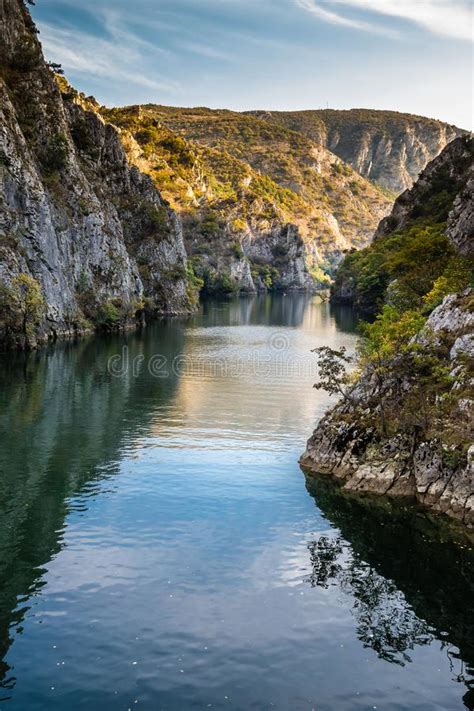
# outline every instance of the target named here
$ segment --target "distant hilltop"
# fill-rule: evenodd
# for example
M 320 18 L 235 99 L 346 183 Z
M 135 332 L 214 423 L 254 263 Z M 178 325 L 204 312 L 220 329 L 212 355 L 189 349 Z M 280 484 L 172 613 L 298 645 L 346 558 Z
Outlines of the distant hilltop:
M 363 109 L 339 110 L 327 109 L 283 112 L 277 111 L 253 111 L 247 113 L 299 132 L 327 148 L 349 164 L 360 174 L 386 189 L 398 194 L 411 187 L 427 164 L 433 159 L 455 138 L 468 132 L 455 126 L 436 120 L 415 115 L 390 111 Z

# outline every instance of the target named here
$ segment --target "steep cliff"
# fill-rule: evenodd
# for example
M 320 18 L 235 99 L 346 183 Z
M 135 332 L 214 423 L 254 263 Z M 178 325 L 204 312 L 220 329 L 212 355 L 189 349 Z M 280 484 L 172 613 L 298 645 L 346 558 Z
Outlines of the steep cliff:
M 339 269 L 332 290 L 332 301 L 351 303 L 363 312 L 376 313 L 387 297 L 387 290 L 395 280 L 404 285 L 406 297 L 415 300 L 425 296 L 451 260 L 453 272 L 456 267 L 454 260 L 456 254 L 469 258 L 474 251 L 473 170 L 474 142 L 468 135 L 453 140 L 439 156 L 428 165 L 413 188 L 404 192 L 396 201 L 391 214 L 381 222 L 369 247 L 346 256 Z
M 308 444 L 301 463 L 310 470 L 331 474 L 343 481 L 346 490 L 411 497 L 435 511 L 447 514 L 469 527 L 474 527 L 474 292 L 471 286 L 474 275 L 474 229 L 472 207 L 472 139 L 465 137 L 453 141 L 424 172 L 413 189 L 399 198 L 390 217 L 380 225 L 375 242 L 358 263 L 354 262 L 355 254 L 348 257 L 342 268 L 348 276 L 348 261 L 358 289 L 365 288 L 365 295 L 378 293 L 378 315 L 373 323 L 365 325 L 356 363 L 361 374 L 355 380 L 340 374 L 348 356 L 344 353 L 330 353 L 319 385 L 341 393 L 343 398 L 320 422 Z
M 309 441 L 301 462 L 306 469 L 329 474 L 343 481 L 345 490 L 414 498 L 434 511 L 444 513 L 474 529 L 474 433 L 472 427 L 474 419 L 474 373 L 472 367 L 474 360 L 474 290 L 448 296 L 432 314 L 413 342 L 417 348 L 409 355 L 395 356 L 383 366 L 368 368 L 345 400 L 322 419 Z M 443 368 L 448 375 L 442 383 L 438 381 L 436 372 Z M 384 432 L 381 426 L 384 419 L 386 427 Z
M 360 174 L 397 195 L 411 186 L 425 166 L 440 153 L 447 144 L 465 131 L 454 126 L 432 119 L 390 111 L 379 111 L 364 109 L 341 111 L 328 109 L 290 112 L 252 112 L 260 117 L 277 123 L 304 134 L 327 148 L 353 167 Z
M 0 7 L 0 342 L 20 345 L 98 327 L 115 328 L 134 322 L 145 312 L 180 312 L 188 309 L 193 295 L 187 292 L 186 258 L 180 225 L 175 215 L 158 193 L 150 178 L 129 165 L 117 131 L 103 120 L 92 104 L 85 105 L 73 95 L 62 96 L 52 72 L 44 61 L 34 25 L 21 0 L 2 0 Z
M 246 290 L 268 286 L 272 288 L 309 288 L 315 285 L 327 284 L 344 252 L 351 248 L 365 246 L 380 218 L 389 210 L 390 200 L 331 153 L 300 134 L 236 112 L 204 109 L 186 109 L 148 105 L 104 110 L 109 120 L 119 127 L 131 161 L 150 176 L 182 218 L 186 245 L 196 271 L 203 277 L 208 288 L 234 287 Z

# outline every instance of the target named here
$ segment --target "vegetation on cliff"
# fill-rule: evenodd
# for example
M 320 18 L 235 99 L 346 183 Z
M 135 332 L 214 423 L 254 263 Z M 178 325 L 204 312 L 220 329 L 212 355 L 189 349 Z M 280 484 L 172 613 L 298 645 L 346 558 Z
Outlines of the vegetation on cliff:
M 413 189 L 400 196 L 391 215 L 382 222 L 372 244 L 366 248 L 348 255 L 340 266 L 332 292 L 333 301 L 350 302 L 364 313 L 375 314 L 387 303 L 402 311 L 415 308 L 427 315 L 447 294 L 459 291 L 468 286 L 472 278 L 472 254 L 460 254 L 449 237 L 448 219 L 458 197 L 466 188 L 469 178 L 473 152 L 473 140 L 465 136 L 454 141 L 438 159 L 428 166 Z
M 35 26 L 22 0 L 5 0 L 0 7 L 0 345 L 26 347 L 59 335 L 79 333 L 95 328 L 116 329 L 141 322 L 145 314 L 187 312 L 195 305 L 196 284 L 188 278 L 187 262 L 179 220 L 147 177 L 128 162 L 117 130 L 104 120 L 95 101 L 72 90 L 65 81 L 58 87 L 55 72 L 57 65 L 50 66 L 44 59 Z
M 293 286 L 304 288 L 314 280 L 316 285 L 327 285 L 344 250 L 366 244 L 378 221 L 387 211 L 390 201 L 385 195 L 326 150 L 302 135 L 256 118 L 234 112 L 203 109 L 185 109 L 149 105 L 103 110 L 107 118 L 120 128 L 130 159 L 151 176 L 156 185 L 182 217 L 186 244 L 196 270 L 205 281 L 208 288 L 224 279 L 239 288 L 251 288 L 251 280 L 257 287 L 274 288 L 292 286 L 286 277 L 292 256 L 287 254 L 284 241 L 274 238 L 289 224 L 296 226 L 302 242 L 300 248 L 307 277 Z M 243 269 L 235 268 L 235 259 L 247 260 L 251 269 L 245 273 L 252 279 L 242 280 Z
M 426 170 L 412 190 L 399 198 L 390 217 L 380 226 L 376 240 L 368 249 L 347 256 L 336 279 L 335 293 L 373 313 L 375 320 L 361 325 L 361 338 L 357 357 L 352 361 L 345 352 L 318 349 L 321 379 L 317 386 L 343 396 L 341 402 L 323 419 L 310 440 L 303 461 L 311 468 L 332 473 L 345 480 L 345 488 L 410 496 L 469 525 L 474 526 L 474 483 L 472 461 L 474 382 L 474 271 L 473 216 L 469 224 L 463 211 L 459 209 L 459 194 L 466 201 L 466 186 L 470 179 L 472 148 L 472 138 L 458 138 Z M 463 215 L 463 255 L 452 242 L 454 204 L 458 215 Z M 346 369 L 349 360 L 354 367 L 350 375 Z
M 329 149 L 361 174 L 386 190 L 388 195 L 393 197 L 410 187 L 429 161 L 435 158 L 450 141 L 466 132 L 456 127 L 434 119 L 392 111 L 362 109 L 340 110 L 315 110 L 280 112 L 256 111 L 251 114 L 298 132 Z

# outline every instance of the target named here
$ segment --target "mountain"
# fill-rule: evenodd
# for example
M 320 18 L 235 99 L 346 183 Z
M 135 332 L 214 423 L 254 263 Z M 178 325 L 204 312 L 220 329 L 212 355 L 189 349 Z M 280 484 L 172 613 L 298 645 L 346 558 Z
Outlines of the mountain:
M 146 312 L 175 313 L 189 310 L 195 298 L 187 279 L 187 263 L 180 223 L 148 177 L 129 164 L 116 129 L 106 122 L 93 104 L 79 101 L 74 94 L 61 94 L 55 76 L 44 60 L 34 24 L 21 0 L 3 0 L 0 8 L 0 342 L 20 345 L 103 327 L 112 328 L 134 323 Z
M 379 111 L 366 109 L 336 110 L 328 109 L 290 112 L 256 111 L 251 114 L 298 132 L 330 150 L 363 176 L 396 195 L 411 187 L 427 164 L 441 152 L 444 147 L 456 137 L 467 133 L 455 126 L 433 119 L 390 111 Z
M 440 155 L 427 166 L 412 189 L 404 192 L 396 201 L 391 214 L 381 222 L 369 247 L 347 256 L 339 268 L 332 290 L 332 301 L 350 303 L 365 313 L 375 313 L 385 301 L 389 287 L 393 290 L 394 280 L 405 289 L 407 300 L 415 300 L 423 298 L 452 258 L 458 253 L 467 257 L 472 255 L 474 238 L 473 215 L 473 141 L 469 136 L 458 138 L 451 142 Z
M 93 330 L 122 328 L 142 322 L 147 315 L 187 312 L 195 306 L 199 291 L 224 294 L 265 289 L 311 289 L 329 286 L 345 253 L 367 247 L 379 222 L 389 211 L 393 198 L 321 144 L 329 141 L 326 124 L 311 111 L 302 123 L 292 114 L 258 115 L 202 108 L 189 109 L 149 105 L 109 109 L 76 90 L 44 60 L 34 24 L 22 0 L 5 0 L 0 5 L 0 325 L 0 344 L 24 345 Z M 393 151 L 386 156 L 388 164 L 394 157 Z M 425 127 L 433 123 L 420 118 Z
M 154 183 L 182 218 L 186 246 L 196 273 L 203 278 L 208 290 L 271 288 L 309 288 L 315 284 L 327 285 L 344 252 L 367 244 L 382 216 L 388 212 L 391 202 L 383 192 L 355 172 L 335 155 L 305 136 L 251 116 L 229 111 L 200 108 L 188 109 L 148 105 L 100 110 L 119 129 L 130 160 L 153 179 Z
M 364 337 L 360 344 L 356 365 L 358 376 L 350 378 L 343 375 L 343 368 L 350 360 L 345 352 L 320 352 L 322 381 L 317 385 L 340 392 L 342 399 L 320 422 L 308 444 L 301 463 L 309 470 L 330 474 L 342 481 L 344 490 L 409 497 L 474 529 L 474 455 L 472 423 L 474 419 L 474 280 L 473 139 L 467 136 L 455 139 L 425 170 L 413 188 L 399 197 L 390 216 L 381 222 L 373 244 L 361 253 L 348 256 L 342 266 L 337 290 L 350 278 L 349 290 L 356 300 L 369 297 L 377 304 L 375 321 L 362 327 Z

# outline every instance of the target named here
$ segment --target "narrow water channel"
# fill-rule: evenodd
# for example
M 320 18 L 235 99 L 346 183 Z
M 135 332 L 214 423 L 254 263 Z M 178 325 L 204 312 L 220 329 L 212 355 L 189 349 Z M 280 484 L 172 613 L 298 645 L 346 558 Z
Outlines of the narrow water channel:
M 350 311 L 333 310 L 316 297 L 284 295 L 205 303 L 193 318 L 158 323 L 138 333 L 66 343 L 29 355 L 1 356 L 0 366 L 0 711 L 97 711 L 217 709 L 307 711 L 448 711 L 473 707 L 474 623 L 474 558 L 469 543 L 454 540 L 450 531 L 412 508 L 342 496 L 327 478 L 305 478 L 297 463 L 315 423 L 330 404 L 327 395 L 312 388 L 317 375 L 311 349 L 323 345 L 355 347 L 355 321 Z

